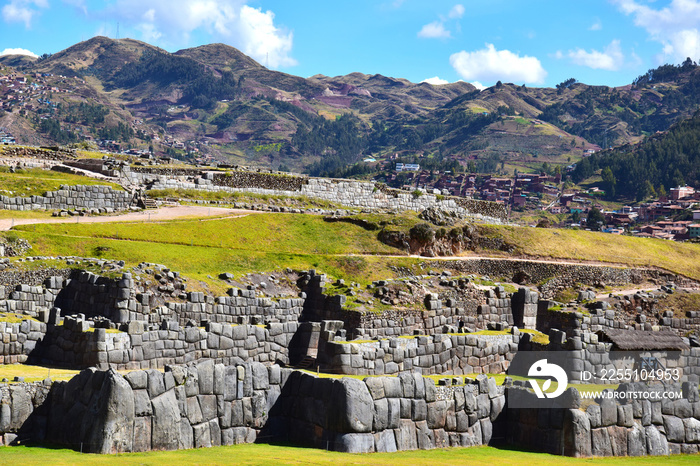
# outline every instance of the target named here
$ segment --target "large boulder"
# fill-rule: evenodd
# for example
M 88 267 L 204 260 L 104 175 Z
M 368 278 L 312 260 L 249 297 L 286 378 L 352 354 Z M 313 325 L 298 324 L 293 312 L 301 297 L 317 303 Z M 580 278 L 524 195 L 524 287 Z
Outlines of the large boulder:
M 333 384 L 332 402 L 329 410 L 334 411 L 336 416 L 335 431 L 339 433 L 367 433 L 372 432 L 374 407 L 374 403 L 366 384 L 360 380 L 349 378 L 342 378 Z
M 97 453 L 110 454 L 128 452 L 133 450 L 135 406 L 133 391 L 126 379 L 111 368 L 105 375 L 100 391 L 93 396 L 92 401 L 88 407 L 88 412 L 84 419 L 84 424 L 92 426 L 87 430 L 86 449 Z

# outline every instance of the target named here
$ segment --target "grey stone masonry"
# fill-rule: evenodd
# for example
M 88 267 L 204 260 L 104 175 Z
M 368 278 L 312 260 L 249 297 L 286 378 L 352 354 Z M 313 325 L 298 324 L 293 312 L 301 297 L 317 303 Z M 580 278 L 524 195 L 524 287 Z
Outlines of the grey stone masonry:
M 424 374 L 440 374 L 453 375 L 479 373 L 505 373 L 518 348 L 519 335 L 452 335 L 438 334 L 431 336 L 418 336 L 411 338 L 394 338 L 362 343 L 346 342 L 326 342 L 321 366 L 325 372 L 356 375 L 391 375 L 406 371 Z
M 450 379 L 451 384 L 438 385 L 416 373 L 403 373 L 396 377 L 346 378 L 319 378 L 304 372 L 255 363 L 225 366 L 209 360 L 191 364 L 165 367 L 165 372 L 141 370 L 122 375 L 114 371 L 85 370 L 67 382 L 0 384 L 0 445 L 48 442 L 86 452 L 113 453 L 184 449 L 274 440 L 338 451 L 361 453 L 501 444 L 520 446 L 561 455 L 581 457 L 600 456 L 636 456 L 698 453 L 700 442 L 700 400 L 697 383 L 651 387 L 623 383 L 616 392 L 652 393 L 667 390 L 683 394 L 676 401 L 654 397 L 621 400 L 606 395 L 580 410 L 581 398 L 574 388 L 567 391 L 573 407 L 569 409 L 536 406 L 534 393 L 527 394 L 507 380 L 502 387 L 482 374 L 474 380 Z M 511 408 L 507 400 L 515 395 L 533 397 L 532 408 Z
M 523 446 L 554 454 L 578 457 L 603 456 L 635 456 L 681 454 L 697 454 L 700 447 L 700 400 L 697 383 L 650 386 L 643 384 L 621 384 L 617 392 L 633 392 L 640 394 L 637 398 L 617 399 L 606 396 L 613 395 L 612 389 L 585 409 L 560 409 L 538 408 L 508 409 L 507 443 L 516 446 Z M 665 399 L 661 396 L 652 396 L 652 392 L 671 392 L 682 394 L 681 398 L 673 400 Z M 509 390 L 524 390 L 521 388 L 507 389 L 507 398 L 511 395 Z M 538 399 L 532 394 L 533 406 Z
M 40 210 L 53 210 L 94 209 L 106 212 L 120 211 L 129 209 L 132 201 L 132 195 L 126 191 L 116 190 L 108 186 L 92 185 L 88 186 L 84 185 L 70 186 L 62 185 L 59 190 L 46 192 L 43 196 L 19 197 L 0 196 L 0 209 L 21 211 Z
M 260 173 L 234 172 L 235 176 L 201 173 L 197 176 L 190 172 L 174 175 L 129 171 L 122 174 L 134 183 L 152 183 L 151 189 L 195 189 L 213 191 L 238 192 L 248 192 L 264 195 L 282 195 L 292 197 L 303 196 L 320 199 L 350 207 L 373 209 L 402 211 L 411 210 L 419 212 L 431 207 L 457 212 L 462 215 L 476 217 L 488 222 L 499 223 L 507 219 L 507 211 L 502 205 L 492 202 L 482 201 L 446 196 L 445 197 L 427 193 L 417 196 L 410 192 L 388 188 L 377 183 L 342 179 L 312 178 L 277 175 L 268 175 L 262 178 Z

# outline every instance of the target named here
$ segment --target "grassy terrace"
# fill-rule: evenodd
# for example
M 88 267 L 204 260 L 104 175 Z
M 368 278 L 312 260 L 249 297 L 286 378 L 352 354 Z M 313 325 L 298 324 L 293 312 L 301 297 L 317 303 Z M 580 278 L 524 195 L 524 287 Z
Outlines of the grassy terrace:
M 20 465 L 51 464 L 56 466 L 78 464 L 163 465 L 182 464 L 213 465 L 226 464 L 249 465 L 307 464 L 362 465 L 392 465 L 399 464 L 422 465 L 447 464 L 489 465 L 498 464 L 503 466 L 516 465 L 534 466 L 556 464 L 562 466 L 604 465 L 655 466 L 662 460 L 666 466 L 696 465 L 700 459 L 700 455 L 683 455 L 664 457 L 588 458 L 582 459 L 488 447 L 456 448 L 369 454 L 354 454 L 331 452 L 318 449 L 262 444 L 244 444 L 235 446 L 164 452 L 135 453 L 116 455 L 104 455 L 82 454 L 71 450 L 33 447 L 0 447 L 0 460 L 7 464 Z
M 634 266 L 656 266 L 700 281 L 700 244 L 682 243 L 656 239 L 631 237 L 579 230 L 530 228 L 505 226 L 482 226 L 482 232 L 489 236 L 499 236 L 516 246 L 515 254 L 540 258 L 563 259 L 604 262 Z
M 39 169 L 24 169 L 18 170 L 11 174 L 8 167 L 0 167 L 0 194 L 8 196 L 15 196 L 26 197 L 34 195 L 42 195 L 48 191 L 54 191 L 59 189 L 60 185 L 103 185 L 110 186 L 114 189 L 123 189 L 118 185 L 84 176 Z
M 207 275 L 215 276 L 222 272 L 241 274 L 252 271 L 272 271 L 286 268 L 303 269 L 314 268 L 337 277 L 346 277 L 363 284 L 393 275 L 387 266 L 414 264 L 418 260 L 406 258 L 383 258 L 370 255 L 397 254 L 397 250 L 381 243 L 376 238 L 376 233 L 351 224 L 326 222 L 318 216 L 281 214 L 257 214 L 238 218 L 205 220 L 180 220 L 176 221 L 102 224 L 51 224 L 16 227 L 16 233 L 33 244 L 32 255 L 76 255 L 124 260 L 133 265 L 144 261 L 165 264 L 189 277 L 204 281 L 213 286 L 221 282 L 215 279 L 209 279 Z

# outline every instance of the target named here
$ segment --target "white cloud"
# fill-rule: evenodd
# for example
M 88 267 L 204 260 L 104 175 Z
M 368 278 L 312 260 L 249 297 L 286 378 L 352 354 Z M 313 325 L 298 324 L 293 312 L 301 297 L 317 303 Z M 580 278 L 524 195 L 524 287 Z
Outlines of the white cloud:
M 448 39 L 452 37 L 451 31 L 446 27 L 446 23 L 451 23 L 456 29 L 458 33 L 461 32 L 461 27 L 458 20 L 462 18 L 466 10 L 462 4 L 455 4 L 450 10 L 447 16 L 442 15 L 438 15 L 440 19 L 424 25 L 417 34 L 418 37 L 425 38 L 429 38 Z
M 576 50 L 571 50 L 565 55 L 558 51 L 555 56 L 558 58 L 568 57 L 575 65 L 584 66 L 594 69 L 613 71 L 619 70 L 624 63 L 625 59 L 621 49 L 619 40 L 614 40 L 606 47 L 603 52 L 596 50 L 587 51 L 578 47 Z
M 433 85 L 440 85 L 449 84 L 449 81 L 442 79 L 437 76 L 430 78 L 421 81 L 421 83 L 427 83 Z
M 543 83 L 547 75 L 538 58 L 527 56 L 521 56 L 508 50 L 496 50 L 493 44 L 486 44 L 486 48 L 472 52 L 461 51 L 450 56 L 450 62 L 453 67 L 464 79 L 469 81 L 474 80 L 492 82 L 499 80 L 504 80 L 510 82 L 520 82 L 538 84 Z
M 245 5 L 241 9 L 239 26 L 241 30 L 240 34 L 244 43 L 244 52 L 256 57 L 269 57 L 269 64 L 273 67 L 297 65 L 297 61 L 290 57 L 292 47 L 293 37 L 291 32 L 285 33 L 273 25 L 274 13 L 268 11 L 264 13 L 259 9 L 252 8 Z
M 665 7 L 656 9 L 633 0 L 613 0 L 624 14 L 633 16 L 635 25 L 644 28 L 652 39 L 662 44 L 663 60 L 681 61 L 688 57 L 695 59 L 700 58 L 700 0 L 673 0 Z
M 417 33 L 418 37 L 425 38 L 450 38 L 451 34 L 449 30 L 446 30 L 443 23 L 439 21 L 434 21 L 434 22 L 424 25 L 422 29 Z
M 0 56 L 9 55 L 25 55 L 30 56 L 38 59 L 38 55 L 26 49 L 18 48 L 7 48 L 1 51 L 0 52 Z
M 296 65 L 296 61 L 291 55 L 293 43 L 293 33 L 275 25 L 275 15 L 272 11 L 248 6 L 246 0 L 117 0 L 114 7 L 103 13 L 113 19 L 121 19 L 135 26 L 144 41 L 158 41 L 177 46 L 188 43 L 190 35 L 198 31 L 204 31 L 212 35 L 212 40 L 226 43 L 235 47 L 263 64 L 268 64 L 271 69 Z
M 480 92 L 488 87 L 484 85 L 478 81 L 474 81 L 469 84 L 471 84 L 475 86 Z
M 600 19 L 598 18 L 596 18 L 594 22 L 589 28 L 589 30 L 594 31 L 598 31 L 602 29 L 602 23 Z
M 454 19 L 461 19 L 465 12 L 465 8 L 464 6 L 460 4 L 455 4 L 448 14 L 449 18 Z
M 62 0 L 62 2 L 68 5 L 70 5 L 74 7 L 80 11 L 86 16 L 88 15 L 88 11 L 87 6 L 85 2 L 85 0 Z
M 12 0 L 2 7 L 2 16 L 5 22 L 11 23 L 16 22 L 24 23 L 25 28 L 29 29 L 35 16 L 39 14 L 40 9 L 45 9 L 49 7 L 47 0 Z

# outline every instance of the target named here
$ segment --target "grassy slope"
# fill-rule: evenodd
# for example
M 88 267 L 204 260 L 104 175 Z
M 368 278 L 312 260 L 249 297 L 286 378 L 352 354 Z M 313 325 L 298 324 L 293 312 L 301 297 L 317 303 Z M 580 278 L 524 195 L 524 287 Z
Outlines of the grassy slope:
M 57 466 L 79 464 L 192 464 L 203 465 L 226 464 L 251 465 L 304 464 L 330 464 L 341 465 L 348 464 L 389 465 L 400 464 L 423 465 L 446 464 L 492 465 L 497 464 L 505 466 L 526 464 L 532 466 L 556 464 L 562 466 L 593 465 L 616 465 L 653 466 L 662 461 L 669 466 L 696 465 L 700 459 L 699 455 L 683 455 L 667 457 L 592 458 L 582 459 L 563 457 L 540 453 L 523 452 L 485 447 L 439 449 L 424 451 L 410 451 L 393 453 L 355 454 L 332 452 L 316 449 L 260 444 L 247 444 L 234 446 L 163 452 L 155 452 L 114 455 L 88 455 L 65 449 L 47 449 L 35 447 L 0 447 L 0 460 L 7 464 L 19 465 L 50 464 Z
M 394 274 L 388 269 L 389 263 L 403 266 L 417 261 L 410 259 L 387 259 L 376 257 L 347 256 L 353 254 L 398 254 L 397 250 L 380 243 L 376 238 L 376 232 L 369 232 L 355 225 L 325 222 L 318 216 L 283 214 L 249 215 L 233 219 L 172 221 L 159 223 L 77 224 L 60 224 L 17 227 L 17 233 L 28 240 L 33 246 L 32 254 L 49 255 L 76 255 L 91 257 L 98 255 L 97 247 L 110 248 L 102 253 L 103 258 L 122 259 L 133 265 L 144 261 L 164 264 L 186 275 L 206 282 L 213 286 L 223 286 L 221 282 L 206 276 L 225 272 L 240 274 L 252 271 L 272 271 L 286 268 L 301 269 L 313 268 L 336 277 L 343 276 L 363 284 Z
M 27 169 L 19 170 L 15 173 L 10 173 L 7 167 L 0 167 L 0 194 L 11 196 L 18 196 L 25 197 L 33 195 L 42 195 L 48 191 L 54 191 L 58 189 L 60 185 L 105 185 L 110 186 L 114 189 L 122 190 L 122 188 L 115 184 L 83 176 L 39 169 Z
M 516 245 L 516 254 L 546 258 L 596 261 L 639 266 L 656 266 L 695 279 L 700 279 L 700 244 L 680 243 L 656 239 L 639 238 L 579 230 L 530 228 L 503 226 L 484 226 L 483 230 L 488 235 L 502 236 L 508 243 Z

